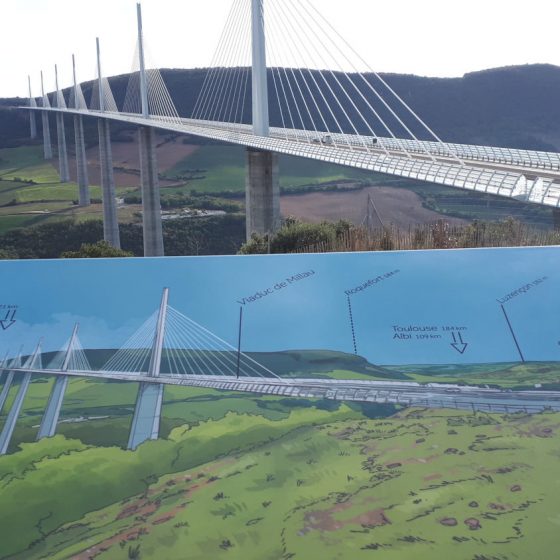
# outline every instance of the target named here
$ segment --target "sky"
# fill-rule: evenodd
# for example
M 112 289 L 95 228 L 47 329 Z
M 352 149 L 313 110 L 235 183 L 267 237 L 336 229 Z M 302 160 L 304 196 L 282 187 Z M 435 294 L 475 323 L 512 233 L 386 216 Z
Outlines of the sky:
M 1 294 L 0 313 L 4 313 L 4 306 L 17 306 L 16 323 L 0 331 L 0 360 L 8 350 L 13 355 L 23 343 L 24 353 L 31 352 L 42 336 L 45 350 L 59 350 L 70 335 L 75 322 L 80 323 L 80 339 L 84 348 L 119 348 L 159 306 L 163 288 L 169 288 L 169 304 L 236 348 L 240 305 L 243 306 L 243 351 L 328 350 L 354 353 L 354 337 L 358 354 L 379 365 L 515 362 L 521 360 L 498 300 L 516 294 L 503 305 L 526 361 L 560 361 L 558 321 L 560 310 L 558 248 L 550 248 L 437 251 L 241 257 L 201 257 L 197 258 L 18 261 L 0 261 Z M 463 342 L 469 345 L 461 355 L 452 347 L 453 336 L 448 328 L 460 328 Z M 440 338 L 419 339 L 411 329 L 427 327 Z M 517 290 L 546 277 L 545 281 L 521 293 Z M 346 291 L 353 292 L 350 296 L 353 313 L 351 321 Z M 370 281 L 394 271 L 400 271 L 378 282 Z
M 426 0 L 310 0 L 376 71 L 410 73 L 428 76 L 453 77 L 472 71 L 502 66 L 532 63 L 549 63 L 560 65 L 557 24 L 560 14 L 560 3 L 549 0 Z M 136 27 L 135 0 L 2 0 L 0 7 L 1 34 L 0 39 L 0 97 L 27 96 L 27 75 L 31 73 L 34 96 L 40 93 L 39 71 L 44 69 L 46 90 L 54 90 L 54 64 L 58 62 L 61 88 L 71 84 L 71 54 L 76 53 L 80 82 L 95 77 L 95 37 L 100 36 L 104 71 L 107 76 L 130 72 L 134 52 Z M 143 0 L 144 28 L 152 57 L 158 67 L 184 68 L 209 66 L 233 0 Z

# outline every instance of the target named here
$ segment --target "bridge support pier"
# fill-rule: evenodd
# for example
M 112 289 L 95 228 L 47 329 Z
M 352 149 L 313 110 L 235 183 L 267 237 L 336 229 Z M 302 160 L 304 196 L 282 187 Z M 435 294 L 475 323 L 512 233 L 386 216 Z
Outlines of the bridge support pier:
M 25 397 L 33 374 L 25 372 L 23 375 L 21 383 L 0 435 L 0 455 L 4 455 L 7 453 L 16 423 L 22 408 Z M 40 356 L 41 343 L 39 343 L 33 355 L 29 357 L 24 367 L 26 369 L 34 369 Z
M 53 158 L 51 138 L 50 130 L 50 126 L 48 114 L 45 110 L 42 113 L 43 145 L 44 157 L 45 160 L 50 160 Z
M 37 128 L 36 117 L 35 112 L 31 111 L 30 112 L 30 138 L 32 139 L 36 139 L 37 137 Z
M 127 447 L 130 450 L 134 450 L 140 445 L 148 440 L 156 440 L 159 435 L 159 431 L 164 388 L 162 384 L 141 383 L 139 389 L 135 406 L 135 410 Z
M 86 155 L 83 119 L 82 115 L 76 115 L 74 118 L 75 144 L 77 174 L 77 178 L 79 190 L 79 206 L 90 206 L 90 197 Z
M 66 183 L 70 181 L 68 160 L 66 138 L 63 114 L 57 113 L 56 117 L 58 148 L 59 172 L 61 183 Z
M 247 149 L 246 197 L 246 230 L 247 240 L 250 240 L 252 234 L 256 233 L 262 235 L 276 232 L 281 225 L 278 155 L 271 152 Z
M 57 376 L 50 395 L 40 426 L 37 437 L 37 441 L 46 437 L 52 437 L 55 435 L 59 417 L 68 381 L 68 376 Z M 70 338 L 61 370 L 66 372 L 69 368 L 70 362 L 77 337 L 79 325 L 76 323 Z
M 15 426 L 21 410 L 31 380 L 32 374 L 30 373 L 24 373 L 21 383 L 13 404 L 9 412 L 4 426 L 0 435 L 0 455 L 5 455 L 7 452 Z
M 139 142 L 142 196 L 143 214 L 144 257 L 155 257 L 164 256 L 164 248 L 162 227 L 160 193 L 154 129 L 150 127 L 139 127 Z
M 164 385 L 144 382 L 140 384 L 134 415 L 131 427 L 127 449 L 134 450 L 145 441 L 158 439 L 159 432 Z M 169 289 L 165 288 L 163 292 L 152 350 L 148 373 L 149 377 L 159 377 L 163 350 L 169 293 Z
M 48 401 L 47 407 L 43 416 L 36 440 L 38 441 L 46 437 L 52 437 L 55 435 L 59 417 L 68 381 L 68 376 L 57 376 Z
M 0 414 L 1 414 L 13 381 L 14 373 L 13 371 L 8 371 L 4 384 L 0 393 Z
M 7 373 L 5 381 L 1 391 L 0 392 L 0 414 L 1 414 L 8 396 L 13 380 L 14 376 L 14 372 L 9 369 L 7 359 L 3 365 L 3 369 L 2 371 Z M 21 355 L 17 355 L 19 356 L 9 364 L 11 368 L 12 367 L 19 368 L 21 365 Z
M 116 200 L 116 195 L 113 170 L 112 152 L 109 121 L 100 117 L 98 121 L 99 147 L 100 156 L 103 209 L 104 240 L 116 248 L 120 248 L 120 237 L 118 223 Z

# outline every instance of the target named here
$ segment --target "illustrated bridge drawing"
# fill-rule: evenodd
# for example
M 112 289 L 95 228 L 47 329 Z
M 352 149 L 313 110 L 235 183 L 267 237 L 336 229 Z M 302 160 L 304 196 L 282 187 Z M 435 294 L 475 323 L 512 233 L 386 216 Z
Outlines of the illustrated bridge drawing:
M 159 307 L 119 349 L 98 369 L 92 367 L 80 342 L 76 324 L 65 346 L 44 365 L 41 340 L 30 355 L 24 357 L 21 351 L 11 358 L 8 353 L 0 366 L 0 377 L 4 378 L 0 398 L 0 415 L 11 388 L 19 380 L 16 394 L 0 433 L 0 454 L 6 454 L 30 384 L 35 379 L 54 378 L 53 386 L 38 430 L 37 439 L 55 436 L 68 382 L 72 378 L 115 380 L 140 384 L 138 391 L 127 448 L 133 450 L 145 441 L 158 438 L 165 385 L 203 388 L 252 394 L 282 396 L 286 398 L 309 398 L 436 408 L 446 408 L 503 413 L 537 413 L 546 410 L 560 411 L 560 391 L 512 391 L 444 384 L 420 384 L 415 382 L 323 379 L 281 377 L 241 350 L 241 346 L 235 347 L 169 305 L 169 290 L 165 287 Z
M 31 136 L 37 136 L 36 112 L 41 112 L 45 158 L 53 157 L 48 114 L 56 114 L 60 179 L 68 182 L 68 164 L 64 123 L 64 115 L 73 116 L 80 205 L 89 205 L 89 196 L 83 124 L 85 116 L 98 120 L 105 240 L 120 247 L 111 152 L 110 124 L 111 120 L 138 126 L 139 136 L 145 256 L 164 255 L 154 130 L 163 130 L 247 147 L 246 203 L 247 235 L 275 232 L 280 226 L 278 154 L 289 155 L 504 197 L 552 207 L 557 218 L 560 206 L 560 153 L 447 143 L 443 141 L 382 76 L 373 71 L 314 6 L 311 0 L 234 0 L 215 55 L 190 116 L 179 115 L 161 73 L 146 55 L 141 9 L 138 4 L 138 42 L 123 107 L 118 107 L 107 79 L 103 76 L 99 40 L 97 40 L 97 79 L 88 105 L 76 76 L 76 66 L 73 58 L 73 86 L 66 92 L 60 88 L 56 69 L 56 92 L 46 95 L 41 75 L 42 96 L 37 99 L 29 92 Z

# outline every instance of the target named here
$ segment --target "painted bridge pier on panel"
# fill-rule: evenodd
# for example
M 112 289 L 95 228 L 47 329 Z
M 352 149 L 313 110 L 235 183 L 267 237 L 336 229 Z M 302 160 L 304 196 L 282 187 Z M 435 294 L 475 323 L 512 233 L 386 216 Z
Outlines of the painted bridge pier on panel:
M 22 408 L 23 404 L 32 376 L 32 372 L 25 372 L 21 374 L 20 385 L 6 419 L 0 435 L 0 455 L 4 455 L 7 453 L 16 424 Z M 36 369 L 40 367 L 41 353 L 41 343 L 40 341 L 34 352 L 26 361 L 22 369 L 27 370 Z
M 51 437 L 55 435 L 58 421 L 68 381 L 68 377 L 64 375 L 56 377 L 40 426 L 37 437 L 37 441 L 46 437 Z M 61 370 L 66 372 L 69 368 L 70 362 L 77 338 L 79 325 L 75 324 L 66 352 Z
M 150 349 L 144 341 L 141 347 L 146 349 L 145 359 L 149 357 L 148 369 L 126 371 L 128 359 L 118 358 L 113 366 L 107 367 L 113 358 L 100 370 L 93 370 L 78 340 L 78 325 L 74 326 L 72 334 L 67 344 L 44 370 L 42 364 L 41 341 L 37 346 L 33 354 L 25 358 L 23 365 L 21 352 L 11 361 L 7 356 L 0 364 L 0 376 L 4 383 L 0 396 L 0 414 L 16 378 L 19 383 L 13 402 L 0 433 L 0 455 L 6 454 L 10 447 L 17 421 L 21 413 L 28 388 L 34 376 L 53 377 L 54 382 L 37 435 L 37 440 L 55 436 L 69 378 L 104 379 L 139 384 L 127 446 L 128 450 L 134 450 L 146 441 L 158 439 L 159 435 L 165 385 L 199 388 L 295 398 L 326 399 L 340 401 L 391 404 L 407 407 L 445 408 L 496 413 L 540 413 L 546 411 L 560 411 L 560 391 L 536 391 L 502 390 L 485 387 L 442 384 L 423 384 L 411 381 L 349 380 L 297 378 L 283 379 L 264 367 L 265 375 L 259 374 L 258 363 L 251 359 L 248 371 L 240 379 L 239 372 L 240 344 L 237 350 L 237 375 L 232 375 L 225 361 L 219 360 L 208 370 L 203 365 L 191 367 L 191 374 L 181 373 L 176 362 L 174 371 L 161 375 L 166 335 L 171 344 L 166 357 L 169 367 L 173 347 L 173 320 L 167 325 L 169 289 L 164 287 L 154 326 L 141 340 L 152 340 Z M 209 335 L 213 334 L 201 327 Z
M 159 433 L 164 385 L 159 383 L 140 382 L 131 429 L 127 448 L 134 451 L 139 445 L 148 440 L 154 440 L 159 437 Z M 148 377 L 158 378 L 160 374 L 166 323 L 169 289 L 165 287 L 162 297 L 154 337 L 148 373 Z
M 1 415 L 9 393 L 13 380 L 15 373 L 11 368 L 19 369 L 21 366 L 21 352 L 16 358 L 9 363 L 7 357 L 3 364 L 1 371 L 6 374 L 3 386 L 0 392 L 0 415 Z
M 79 347 L 78 338 L 78 325 L 76 324 L 65 350 L 62 364 L 55 374 L 52 370 L 42 370 L 41 359 L 41 341 L 37 346 L 33 354 L 21 366 L 21 353 L 9 363 L 7 358 L 0 365 L 0 378 L 7 371 L 0 397 L 0 413 L 1 413 L 16 375 L 21 376 L 20 385 L 0 433 L 0 455 L 7 454 L 17 422 L 20 415 L 32 376 L 38 372 L 45 375 L 54 377 L 54 382 L 40 425 L 36 440 L 53 437 L 56 433 L 68 383 L 70 377 L 75 377 L 75 373 L 70 371 L 74 354 Z M 127 447 L 130 450 L 134 450 L 145 441 L 158 439 L 160 426 L 164 389 L 164 383 L 154 382 L 160 375 L 166 324 L 169 291 L 166 287 L 163 292 L 153 339 L 148 371 L 145 375 L 151 381 L 140 381 Z

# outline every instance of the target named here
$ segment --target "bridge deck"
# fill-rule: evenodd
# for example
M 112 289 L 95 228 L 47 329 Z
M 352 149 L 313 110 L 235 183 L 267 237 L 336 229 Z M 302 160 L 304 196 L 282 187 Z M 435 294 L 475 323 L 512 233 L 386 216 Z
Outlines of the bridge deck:
M 513 391 L 461 386 L 446 384 L 428 384 L 424 385 L 412 382 L 399 382 L 355 380 L 252 378 L 239 378 L 219 376 L 167 375 L 155 377 L 142 374 L 89 371 L 65 371 L 21 368 L 10 370 L 19 373 L 30 373 L 36 376 L 65 376 L 115 380 L 132 382 L 191 387 L 200 387 L 218 390 L 281 396 L 292 398 L 313 398 L 372 403 L 390 403 L 408 406 L 423 406 L 433 408 L 447 408 L 501 412 L 540 412 L 547 409 L 560 412 L 560 392 L 548 391 Z
M 314 133 L 299 130 L 272 128 L 270 137 L 254 136 L 251 126 L 155 116 L 145 118 L 136 114 L 131 114 L 85 110 L 32 107 L 19 107 L 27 110 L 57 112 L 102 118 L 191 135 L 273 152 L 326 162 L 381 173 L 500 196 L 557 208 L 560 207 L 560 154 L 478 146 L 380 138 L 373 147 L 373 137 L 362 136 L 329 135 L 333 143 L 326 143 Z

